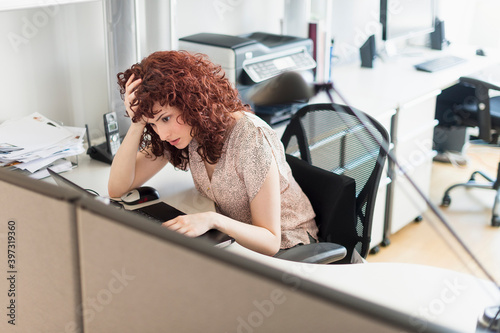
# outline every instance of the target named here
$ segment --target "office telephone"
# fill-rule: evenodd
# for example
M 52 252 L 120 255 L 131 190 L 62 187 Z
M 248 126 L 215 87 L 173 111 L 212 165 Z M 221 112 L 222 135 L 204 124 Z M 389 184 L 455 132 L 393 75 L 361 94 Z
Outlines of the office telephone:
M 88 147 L 87 154 L 92 158 L 106 163 L 111 164 L 113 160 L 113 158 L 121 144 L 118 125 L 116 112 L 110 112 L 103 115 L 103 117 L 105 132 L 106 142 L 103 143 L 96 146 L 92 146 L 90 142 L 90 138 L 88 134 L 88 127 L 87 129 Z
M 115 112 L 112 112 L 104 114 L 104 122 L 105 132 L 107 147 L 108 152 L 113 156 L 115 155 L 121 143 L 120 139 L 118 126 L 117 117 Z

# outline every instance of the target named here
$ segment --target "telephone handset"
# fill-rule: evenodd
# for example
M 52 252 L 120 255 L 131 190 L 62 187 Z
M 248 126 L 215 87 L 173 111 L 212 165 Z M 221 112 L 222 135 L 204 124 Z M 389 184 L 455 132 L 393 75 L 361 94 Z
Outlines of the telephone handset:
M 117 119 L 116 112 L 112 112 L 104 114 L 104 124 L 106 137 L 107 149 L 111 156 L 114 156 L 120 146 L 121 141 L 120 140 L 118 125 Z
M 106 142 L 96 146 L 91 146 L 87 127 L 87 135 L 89 146 L 87 153 L 92 158 L 106 163 L 111 164 L 113 160 L 113 158 L 121 144 L 118 125 L 116 112 L 110 112 L 103 115 L 105 132 Z

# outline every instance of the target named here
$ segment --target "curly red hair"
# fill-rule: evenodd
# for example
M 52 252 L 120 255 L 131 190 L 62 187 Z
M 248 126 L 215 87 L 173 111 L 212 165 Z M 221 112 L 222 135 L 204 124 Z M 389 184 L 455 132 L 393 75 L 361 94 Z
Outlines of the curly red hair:
M 224 142 L 229 129 L 234 122 L 231 113 L 239 111 L 250 111 L 249 106 L 244 104 L 239 97 L 238 91 L 233 87 L 226 77 L 221 67 L 210 62 L 204 54 L 191 54 L 185 51 L 157 51 L 123 72 L 118 73 L 117 77 L 121 96 L 124 97 L 126 82 L 133 73 L 136 79 L 141 78 L 142 82 L 135 92 L 136 99 L 132 105 L 137 108 L 132 121 L 137 122 L 143 117 L 152 118 L 156 115 L 153 106 L 157 101 L 161 106 L 169 105 L 178 108 L 181 112 L 182 120 L 192 127 L 191 134 L 199 143 L 198 152 L 207 162 L 212 164 L 216 163 L 221 156 Z M 148 148 L 154 156 L 163 156 L 167 150 L 170 155 L 170 160 L 175 167 L 185 168 L 188 162 L 188 156 L 187 147 L 180 150 L 161 140 L 154 130 L 147 124 L 146 129 L 141 141 L 141 149 Z

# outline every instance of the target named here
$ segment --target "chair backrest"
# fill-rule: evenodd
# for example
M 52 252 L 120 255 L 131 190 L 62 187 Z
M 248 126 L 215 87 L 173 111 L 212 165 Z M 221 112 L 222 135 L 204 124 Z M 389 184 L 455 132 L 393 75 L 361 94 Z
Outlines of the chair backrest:
M 490 97 L 489 91 L 492 90 L 500 91 L 500 87 L 485 81 L 470 77 L 460 77 L 460 84 L 474 89 L 474 99 L 475 103 L 473 106 L 472 117 L 470 113 L 468 117 L 473 119 L 474 123 L 468 124 L 479 128 L 479 138 L 486 142 L 492 142 L 492 135 L 491 133 L 492 129 L 498 131 L 498 114 L 500 110 L 492 110 L 499 107 L 498 101 L 499 97 L 495 97 L 496 103 L 492 103 L 492 99 Z M 492 120 L 493 115 L 496 115 L 496 121 Z M 497 126 L 493 126 L 493 122 L 497 124 Z
M 387 145 L 389 138 L 387 131 L 374 119 L 361 111 L 355 110 L 366 119 L 362 123 L 350 108 L 336 104 L 311 104 L 302 108 L 293 116 L 282 137 L 282 141 L 287 154 L 298 157 L 315 166 L 334 173 L 347 176 L 355 180 L 356 188 L 356 249 L 364 259 L 368 255 L 371 237 L 371 228 L 377 191 L 387 154 L 385 149 L 380 146 L 379 141 Z M 362 124 L 367 123 L 368 129 Z
M 342 245 L 346 248 L 347 253 L 344 259 L 335 263 L 349 263 L 354 249 L 358 241 L 356 229 L 356 190 L 355 181 L 350 177 L 343 175 L 339 175 L 312 165 L 303 160 L 287 154 L 286 158 L 295 179 L 306 195 L 309 199 L 316 214 L 315 220 L 319 230 L 318 236 L 321 242 L 327 242 L 336 243 Z
M 436 117 L 439 121 L 439 126 L 444 127 L 458 126 L 469 127 L 478 127 L 479 131 L 479 138 L 484 141 L 496 143 L 500 129 L 500 96 L 490 97 L 490 90 L 495 90 L 500 91 L 500 87 L 485 81 L 470 77 L 461 77 L 459 83 L 443 90 L 437 99 L 436 108 Z

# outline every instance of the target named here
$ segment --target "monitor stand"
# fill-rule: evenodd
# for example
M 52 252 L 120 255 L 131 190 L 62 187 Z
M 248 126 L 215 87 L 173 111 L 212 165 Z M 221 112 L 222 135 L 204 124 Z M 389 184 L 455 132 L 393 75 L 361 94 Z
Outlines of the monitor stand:
M 402 40 L 389 40 L 383 42 L 383 47 L 380 53 L 384 61 L 395 61 L 401 57 L 421 57 L 425 55 L 427 47 L 424 45 L 413 44 L 408 41 Z

